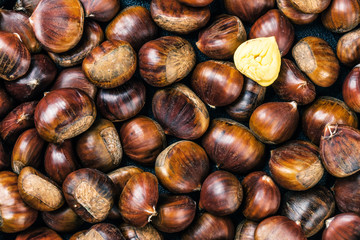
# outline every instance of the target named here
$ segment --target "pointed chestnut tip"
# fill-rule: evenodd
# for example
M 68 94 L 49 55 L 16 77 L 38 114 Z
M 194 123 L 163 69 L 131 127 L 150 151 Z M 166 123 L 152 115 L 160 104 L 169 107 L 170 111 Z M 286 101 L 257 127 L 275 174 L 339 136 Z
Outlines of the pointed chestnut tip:
M 335 136 L 337 132 L 338 128 L 338 124 L 327 123 L 323 131 L 323 136 L 321 136 L 325 139 L 329 139 Z
M 288 103 L 295 109 L 293 110 L 297 110 L 297 102 L 296 101 L 292 101 Z
M 23 42 L 19 34 L 17 33 L 12 33 L 22 42 Z
M 331 218 L 326 220 L 325 223 L 325 228 L 327 229 L 331 223 L 334 219 L 334 217 Z
M 298 219 L 296 222 L 295 220 L 296 225 L 297 225 L 301 227 L 301 223 Z
M 152 217 L 159 215 L 158 214 L 155 207 L 154 205 L 151 211 L 149 211 L 150 214 L 148 218 L 148 222 L 151 222 Z

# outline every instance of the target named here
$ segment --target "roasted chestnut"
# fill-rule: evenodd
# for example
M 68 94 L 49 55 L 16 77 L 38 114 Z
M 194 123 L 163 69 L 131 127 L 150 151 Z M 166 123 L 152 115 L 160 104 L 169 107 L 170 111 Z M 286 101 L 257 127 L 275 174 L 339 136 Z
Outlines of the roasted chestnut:
M 356 65 L 347 76 L 344 81 L 342 89 L 342 92 L 345 103 L 354 111 L 356 112 L 360 112 L 360 98 L 359 94 L 360 88 L 360 65 Z
M 304 24 L 308 24 L 312 22 L 317 18 L 318 14 L 314 13 L 305 13 L 295 8 L 291 1 L 292 0 L 277 0 L 277 6 L 284 14 L 289 20 L 296 24 L 302 25 Z
M 125 239 L 126 240 L 140 239 L 149 240 L 163 240 L 163 238 L 161 234 L 150 224 L 148 224 L 141 228 L 137 227 L 131 225 L 126 223 L 121 223 L 123 224 L 120 224 L 119 228 L 123 235 Z
M 17 236 L 15 240 L 31 240 L 35 239 L 48 240 L 63 240 L 63 238 L 59 236 L 56 232 L 48 228 L 44 227 L 41 227 L 33 230 L 29 230 L 25 232 L 18 235 Z
M 179 2 L 186 5 L 194 7 L 204 7 L 211 4 L 214 1 L 212 0 L 176 0 Z
M 108 0 L 105 2 L 101 0 L 80 0 L 84 8 L 85 16 L 101 22 L 105 22 L 109 21 L 116 15 L 120 8 L 120 1 L 118 0 Z
M 239 0 L 226 0 L 224 1 L 226 10 L 230 13 L 239 17 L 241 20 L 252 23 L 256 20 L 267 11 L 275 6 L 275 0 L 259 0 L 255 1 Z
M 143 170 L 137 167 L 133 166 L 125 166 L 127 167 L 122 167 L 111 172 L 107 174 L 110 179 L 112 180 L 115 185 L 115 187 L 116 191 L 120 194 L 128 181 L 133 175 L 138 174 L 144 172 Z
M 3 87 L 3 86 L 0 82 L 0 119 L 1 119 L 7 114 L 14 108 L 14 101 L 12 97 L 7 93 Z
M 125 239 L 119 228 L 112 224 L 106 223 L 101 223 L 93 225 L 89 230 L 88 230 L 82 233 L 76 238 L 74 239 L 79 240 L 93 240 L 97 239 L 106 240 L 121 240 Z
M 338 41 L 336 51 L 337 49 L 337 56 L 340 61 L 344 64 L 348 66 L 354 66 L 354 65 L 359 63 L 360 61 L 360 50 L 358 47 L 360 44 L 360 29 L 359 29 L 352 31 L 343 35 Z
M 337 208 L 342 212 L 353 212 L 359 215 L 360 215 L 360 172 L 345 178 L 341 178 L 336 179 L 335 183 L 332 189 L 334 193 Z
M 320 13 L 326 9 L 329 5 L 331 1 L 332 0 L 290 0 L 294 7 L 300 11 L 306 13 Z
M 242 220 L 244 221 L 240 222 L 236 229 L 236 232 L 234 240 L 255 240 L 255 231 L 259 223 L 248 220 Z
M 322 235 L 322 240 L 356 240 L 360 238 L 360 217 L 357 215 L 353 213 L 343 213 L 335 216 L 331 218 L 326 221 L 326 227 Z
M 41 215 L 44 222 L 48 227 L 58 232 L 69 232 L 77 230 L 84 222 L 72 209 L 67 206 L 63 206 L 63 207 L 55 211 L 49 212 L 42 212 Z

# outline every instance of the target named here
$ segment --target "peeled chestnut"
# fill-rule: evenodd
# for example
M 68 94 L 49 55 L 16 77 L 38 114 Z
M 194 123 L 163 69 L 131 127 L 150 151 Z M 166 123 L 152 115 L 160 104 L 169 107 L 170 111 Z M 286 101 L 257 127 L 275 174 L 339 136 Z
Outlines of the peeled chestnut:
M 344 64 L 348 66 L 352 66 L 359 63 L 360 61 L 360 50 L 358 47 L 360 44 L 360 29 L 359 29 L 352 31 L 343 35 L 338 41 L 336 51 L 337 49 L 337 56 L 340 61 Z
M 63 238 L 54 231 L 48 228 L 44 227 L 41 227 L 33 230 L 29 230 L 25 232 L 18 235 L 17 236 L 15 240 L 31 240 L 35 239 L 48 240 L 63 240 Z
M 0 142 L 0 170 L 4 170 L 3 169 L 8 167 L 10 164 L 9 157 L 3 146 L 1 139 Z
M 35 127 L 42 138 L 49 142 L 58 143 L 62 143 L 64 140 L 72 138 L 86 131 L 93 123 L 96 117 L 96 109 L 93 101 L 83 90 L 66 88 L 67 89 L 60 89 L 54 90 L 45 95 L 45 97 L 41 99 L 36 107 L 34 115 Z
M 334 84 L 338 77 L 340 69 L 339 63 L 336 57 L 334 52 L 328 43 L 322 39 L 317 37 L 310 36 L 302 39 L 294 46 L 292 50 L 292 54 L 298 66 L 302 71 L 306 73 L 309 78 L 317 85 L 321 87 L 328 87 Z
M 125 239 L 119 228 L 112 224 L 106 223 L 100 223 L 93 225 L 90 229 L 80 234 L 79 235 L 75 240 L 98 240 L 96 239 L 103 240 L 121 240 Z
M 360 98 L 359 94 L 360 88 L 360 65 L 356 65 L 346 77 L 343 84 L 342 88 L 342 92 L 345 103 L 354 111 L 356 112 L 360 112 Z
M 335 203 L 334 198 L 331 192 L 326 188 L 322 186 L 320 186 L 301 192 L 287 192 L 284 196 L 283 203 L 281 209 L 281 214 L 287 217 L 295 222 L 300 225 L 306 237 L 310 237 L 314 235 L 321 230 L 323 226 L 326 219 L 330 217 L 333 213 L 335 209 Z
M 330 123 L 335 124 L 343 124 L 348 125 L 352 127 L 357 128 L 358 124 L 358 120 L 356 114 L 349 109 L 343 101 L 336 99 L 332 97 L 320 97 L 310 106 L 303 112 L 302 119 L 302 127 L 305 134 L 313 143 L 318 145 L 324 128 L 326 124 Z
M 143 170 L 137 167 L 133 166 L 126 166 L 115 170 L 107 174 L 110 179 L 112 180 L 115 185 L 115 187 L 116 191 L 120 194 L 128 181 L 133 175 L 138 174 L 144 172 Z
M 201 189 L 201 185 L 208 173 L 210 167 L 208 158 L 204 149 L 195 143 L 190 141 L 179 141 L 169 146 L 159 154 L 156 160 L 155 167 L 155 173 L 161 184 L 170 191 L 176 193 L 188 193 L 194 191 L 198 191 Z
M 167 195 L 169 196 L 161 196 L 157 205 L 157 209 L 158 215 L 152 218 L 152 224 L 158 229 L 163 232 L 172 233 L 179 232 L 187 228 L 192 222 L 195 216 L 196 210 L 196 202 L 189 197 L 181 195 L 176 196 Z
M 41 0 L 29 19 L 30 23 L 32 26 L 36 37 L 45 49 L 51 52 L 58 53 L 65 52 L 76 46 L 82 37 L 84 21 L 84 13 L 83 8 L 79 0 Z
M 12 97 L 5 91 L 2 84 L 0 84 L 0 119 L 1 119 L 7 114 L 14 108 L 14 101 Z
M 224 1 L 226 10 L 230 13 L 239 17 L 241 20 L 252 23 L 256 20 L 267 11 L 275 6 L 275 0 L 259 0 L 255 1 L 239 0 L 226 0 Z
M 291 1 L 292 0 L 277 0 L 277 6 L 284 14 L 289 20 L 296 24 L 302 25 L 304 24 L 308 24 L 312 22 L 317 18 L 318 14 L 314 13 L 305 13 L 295 8 Z
M 114 125 L 111 121 L 104 119 L 99 119 L 93 124 L 91 128 L 78 137 L 76 147 L 76 151 L 81 163 L 83 167 L 97 169 L 102 171 L 107 172 L 119 166 L 121 162 L 122 158 L 123 152 L 119 136 L 116 129 Z
M 334 193 L 337 208 L 342 212 L 353 212 L 359 215 L 360 215 L 360 172 L 357 173 L 345 178 L 340 178 L 336 179 L 335 183 L 332 189 Z
M 156 209 L 156 205 L 158 201 L 159 196 L 158 191 L 158 181 L 156 177 L 152 174 L 148 172 L 145 172 L 134 175 L 130 179 L 125 186 L 120 196 L 119 205 L 120 212 L 124 220 L 129 223 L 137 227 L 144 227 L 149 221 L 150 223 L 152 217 L 157 215 Z
M 165 133 L 179 138 L 191 140 L 201 137 L 207 129 L 209 125 L 209 114 L 204 103 L 197 97 L 195 93 L 186 86 L 182 84 L 175 84 L 170 87 L 163 89 L 157 91 L 153 97 L 152 102 L 152 109 L 154 116 L 163 128 Z
M 204 7 L 211 4 L 214 1 L 212 0 L 176 0 L 179 2 L 186 5 L 194 7 Z
M 203 101 L 209 105 L 214 107 L 219 106 L 223 106 L 228 105 L 236 100 L 240 94 L 243 86 L 243 78 L 242 74 L 238 71 L 233 63 L 227 62 L 222 62 L 210 60 L 205 62 L 199 63 L 196 67 L 192 75 L 191 82 L 192 88 Z
M 231 57 L 235 52 L 238 46 L 242 43 L 247 39 L 247 35 L 244 27 L 241 21 L 237 16 L 225 15 L 220 15 L 209 27 L 201 31 L 200 31 L 198 39 L 196 45 L 200 51 L 210 58 L 219 59 L 226 59 Z
M 269 166 L 270 172 L 274 180 L 282 187 L 289 190 L 300 191 L 310 189 L 318 183 L 324 174 L 324 169 L 320 160 L 318 147 L 306 141 L 296 140 L 287 143 L 278 148 L 275 149 L 270 152 L 270 157 Z
M 145 81 L 152 86 L 163 87 L 181 80 L 188 75 L 194 66 L 196 59 L 194 49 L 188 41 L 180 37 L 174 36 L 163 36 L 163 37 L 150 41 L 144 44 L 139 51 L 139 66 L 140 74 Z
M 123 224 L 120 224 L 119 228 L 123 235 L 126 240 L 140 239 L 149 240 L 163 240 L 163 238 L 161 234 L 150 224 L 148 224 L 141 228 L 137 227 L 131 225 L 126 223 L 121 223 Z
M 47 226 L 54 230 L 58 232 L 71 232 L 77 230 L 84 222 L 72 209 L 67 206 L 63 206 L 63 207 L 55 211 L 49 212 L 42 212 L 41 215 L 44 222 Z
M 255 240 L 255 231 L 259 223 L 248 220 L 242 220 L 244 221 L 240 222 L 236 229 L 236 232 L 234 240 Z
M 209 213 L 204 213 L 188 228 L 182 236 L 181 240 L 194 240 L 215 239 L 232 240 L 234 237 L 234 226 L 230 218 L 226 217 L 220 217 L 213 215 Z
M 125 153 L 132 159 L 140 163 L 147 164 L 153 164 L 160 153 L 166 146 L 166 137 L 164 132 L 160 125 L 155 121 L 150 118 L 143 116 L 139 116 L 128 121 L 124 123 L 120 129 L 119 133 L 122 145 Z
M 142 81 L 137 79 L 133 79 L 116 88 L 110 89 L 100 89 L 98 92 L 96 104 L 98 109 L 102 116 L 109 120 L 113 122 L 124 121 L 135 116 L 137 114 L 138 114 L 143 107 L 145 103 L 146 95 L 146 89 Z
M 152 19 L 149 11 L 145 7 L 139 6 L 131 6 L 122 10 L 108 25 L 105 32 L 107 39 L 112 40 L 121 40 L 129 42 L 136 52 L 139 50 L 143 44 L 155 38 L 158 34 L 158 28 Z
M 159 0 L 152 0 L 150 6 L 151 15 L 156 24 L 162 28 L 168 31 L 173 32 L 180 34 L 187 34 L 194 31 L 199 29 L 206 25 L 210 18 L 210 11 L 209 7 L 198 7 L 196 8 L 187 6 L 181 3 L 176 0 L 169 0 L 165 1 Z
M 104 22 L 110 21 L 116 14 L 119 11 L 120 7 L 120 1 L 118 0 L 108 0 L 105 2 L 101 0 L 80 0 L 84 8 L 85 16 L 93 19 L 97 21 Z
M 322 235 L 322 240 L 356 240 L 360 238 L 360 216 L 353 213 L 343 213 L 335 216 L 327 220 L 326 221 L 326 227 Z

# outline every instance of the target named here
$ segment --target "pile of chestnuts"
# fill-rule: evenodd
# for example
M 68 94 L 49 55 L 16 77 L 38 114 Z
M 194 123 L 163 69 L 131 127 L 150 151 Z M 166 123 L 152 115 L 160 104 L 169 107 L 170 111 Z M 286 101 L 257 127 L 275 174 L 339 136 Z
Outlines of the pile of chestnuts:
M 108 0 L 0 0 L 0 239 L 14 240 L 131 240 L 193 239 L 198 240 L 300 240 L 307 239 L 338 240 L 360 240 L 360 134 L 358 117 L 360 112 L 360 31 L 360 2 L 356 0 L 160 0 L 142 1 Z

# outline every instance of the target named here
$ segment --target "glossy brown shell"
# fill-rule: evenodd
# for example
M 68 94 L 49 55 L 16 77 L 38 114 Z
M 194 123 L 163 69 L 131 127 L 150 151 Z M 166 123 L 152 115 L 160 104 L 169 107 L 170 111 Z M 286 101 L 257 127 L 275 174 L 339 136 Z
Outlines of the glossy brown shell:
M 334 193 L 337 208 L 342 212 L 353 212 L 359 215 L 360 215 L 360 172 L 357 173 L 345 178 L 340 178 L 336 179 L 335 183 L 332 189 Z
M 39 227 L 41 228 L 32 229 L 18 235 L 17 234 L 16 240 L 28 240 L 33 239 L 52 240 L 62 240 L 64 239 L 53 230 L 45 227 Z
M 336 50 L 338 59 L 344 64 L 348 66 L 352 66 L 359 63 L 360 61 L 360 48 L 357 47 L 360 45 L 360 29 L 357 29 L 343 35 L 338 41 Z
M 47 226 L 54 230 L 58 232 L 72 232 L 78 230 L 84 222 L 73 210 L 66 205 L 63 206 L 63 207 L 55 211 L 47 212 L 42 212 L 41 215 L 44 222 Z
M 259 0 L 255 1 L 241 0 L 226 0 L 224 1 L 225 5 L 225 9 L 231 14 L 238 16 L 241 20 L 252 23 L 265 13 L 270 9 L 274 8 L 275 4 L 275 0 Z
M 119 11 L 120 7 L 120 1 L 118 0 L 105 0 L 107 1 L 99 0 L 80 0 L 84 8 L 85 16 L 93 19 L 100 22 L 106 22 L 111 20 L 116 14 Z
M 318 14 L 314 13 L 305 13 L 295 8 L 291 2 L 291 0 L 277 0 L 277 6 L 284 14 L 289 20 L 296 24 L 302 25 L 304 24 L 308 24 L 312 22 L 317 18 Z

